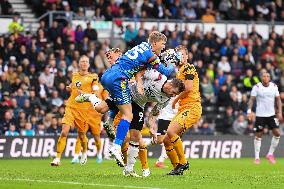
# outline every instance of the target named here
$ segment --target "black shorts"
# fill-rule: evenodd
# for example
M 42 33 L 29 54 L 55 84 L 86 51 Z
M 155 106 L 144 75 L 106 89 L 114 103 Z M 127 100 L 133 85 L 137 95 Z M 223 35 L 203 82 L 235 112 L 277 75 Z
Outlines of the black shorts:
M 255 127 L 255 131 L 257 132 L 261 132 L 266 127 L 271 130 L 275 128 L 279 128 L 279 122 L 275 115 L 274 116 L 268 117 L 256 117 Z
M 169 125 L 171 121 L 170 120 L 166 120 L 160 119 L 158 121 L 158 127 L 157 134 L 160 135 L 165 135 Z
M 141 131 L 143 129 L 144 121 L 144 109 L 142 108 L 134 102 L 132 102 L 132 108 L 133 118 L 129 129 L 133 129 Z
M 133 119 L 130 125 L 130 128 L 128 129 L 133 129 L 141 131 L 143 129 L 144 121 L 144 109 L 142 108 L 133 101 L 132 103 L 132 107 Z M 109 98 L 105 100 L 110 110 L 112 110 L 115 115 L 119 112 L 119 110 L 111 98 Z

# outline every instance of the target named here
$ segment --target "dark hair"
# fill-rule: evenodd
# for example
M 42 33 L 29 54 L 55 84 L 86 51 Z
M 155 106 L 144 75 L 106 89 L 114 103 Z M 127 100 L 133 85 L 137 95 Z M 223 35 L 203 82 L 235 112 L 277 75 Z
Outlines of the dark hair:
M 182 80 L 175 78 L 174 79 L 173 78 L 171 82 L 173 86 L 174 87 L 179 89 L 179 93 L 183 92 L 185 90 L 185 86 Z

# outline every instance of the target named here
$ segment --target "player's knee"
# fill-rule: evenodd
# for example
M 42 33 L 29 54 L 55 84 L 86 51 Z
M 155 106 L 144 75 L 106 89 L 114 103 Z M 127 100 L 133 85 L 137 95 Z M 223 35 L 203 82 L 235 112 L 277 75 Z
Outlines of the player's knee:
M 171 143 L 170 138 L 166 135 L 163 140 L 164 145 L 167 146 L 171 145 Z
M 69 132 L 70 127 L 65 125 L 64 125 L 62 129 L 61 134 L 60 136 L 63 137 L 67 137 Z
M 85 133 L 79 132 L 78 135 L 81 140 L 83 140 L 85 137 Z

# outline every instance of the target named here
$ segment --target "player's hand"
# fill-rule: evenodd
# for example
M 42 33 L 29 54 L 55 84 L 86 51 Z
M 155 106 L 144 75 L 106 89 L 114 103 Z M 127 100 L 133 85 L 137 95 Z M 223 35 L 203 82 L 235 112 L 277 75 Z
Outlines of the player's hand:
M 283 117 L 282 112 L 278 112 L 280 113 L 277 113 L 277 117 L 279 121 L 279 122 L 283 121 Z
M 144 89 L 142 83 L 137 83 L 137 89 L 139 94 L 142 95 L 144 94 Z
M 252 113 L 248 113 L 247 116 L 248 120 L 251 121 L 252 121 L 253 115 Z
M 153 145 L 154 144 L 158 143 L 157 142 L 157 135 L 153 128 L 150 128 L 150 134 Z

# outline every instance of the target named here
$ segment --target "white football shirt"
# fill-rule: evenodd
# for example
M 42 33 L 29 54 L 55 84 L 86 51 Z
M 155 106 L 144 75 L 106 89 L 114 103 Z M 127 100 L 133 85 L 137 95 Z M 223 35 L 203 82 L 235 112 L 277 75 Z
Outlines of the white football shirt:
M 270 82 L 268 87 L 263 86 L 262 83 L 259 83 L 253 86 L 251 93 L 251 97 L 252 96 L 256 97 L 256 116 L 259 117 L 267 117 L 274 116 L 275 114 L 275 97 L 279 97 L 279 93 L 277 85 L 272 82 Z
M 162 109 L 158 117 L 158 119 L 167 120 L 169 121 L 173 119 L 176 114 L 178 110 L 178 102 L 176 105 L 175 109 L 172 109 L 172 103 L 175 98 L 176 97 L 172 97 L 167 106 Z

